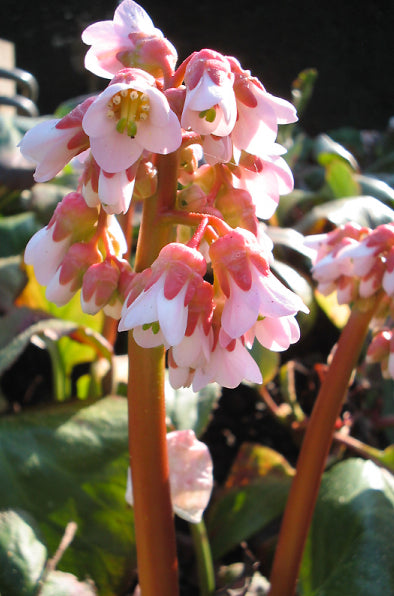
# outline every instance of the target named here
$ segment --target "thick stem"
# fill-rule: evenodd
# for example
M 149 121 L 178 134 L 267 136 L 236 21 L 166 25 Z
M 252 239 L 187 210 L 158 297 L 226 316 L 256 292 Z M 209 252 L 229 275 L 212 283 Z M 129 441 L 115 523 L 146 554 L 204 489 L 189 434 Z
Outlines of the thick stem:
M 130 332 L 129 337 L 130 371 L 129 394 L 130 413 L 129 418 L 129 434 L 130 464 L 132 472 L 136 539 L 139 580 L 142 596 L 175 596 L 178 592 L 177 562 L 174 523 L 170 498 L 166 435 L 164 391 L 164 348 L 145 349 L 136 345 Z
M 332 362 L 321 387 L 307 428 L 298 460 L 296 474 L 291 487 L 281 527 L 271 575 L 271 588 L 268 596 L 292 596 L 294 593 L 305 544 L 319 490 L 321 478 L 332 439 L 336 420 L 339 415 L 352 371 L 355 367 L 367 333 L 370 321 L 375 311 L 376 301 L 374 306 L 365 311 L 354 310 L 340 337 Z
M 178 596 L 178 579 L 175 532 L 170 494 L 166 433 L 164 387 L 165 353 L 163 347 L 148 349 L 139 347 L 129 332 L 129 383 L 128 392 L 129 414 L 129 441 L 130 459 L 133 487 L 134 511 L 139 580 L 142 596 Z M 141 271 L 152 264 L 163 246 L 170 241 L 172 226 L 167 223 L 158 223 L 160 213 L 173 206 L 175 201 L 177 168 L 177 154 L 166 155 L 158 158 L 158 190 L 155 196 L 145 201 L 137 248 L 135 265 L 136 271 Z

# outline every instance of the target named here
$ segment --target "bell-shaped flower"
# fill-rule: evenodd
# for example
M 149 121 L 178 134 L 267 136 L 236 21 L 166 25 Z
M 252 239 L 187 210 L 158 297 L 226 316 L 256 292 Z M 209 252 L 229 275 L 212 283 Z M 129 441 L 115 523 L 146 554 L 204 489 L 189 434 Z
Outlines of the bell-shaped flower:
M 113 20 L 97 22 L 87 27 L 82 34 L 82 41 L 91 47 L 85 56 L 85 68 L 97 75 L 109 79 L 124 67 L 136 67 L 145 70 L 154 76 L 159 77 L 163 73 L 168 76 L 173 72 L 177 59 L 177 52 L 171 43 L 165 38 L 160 30 L 154 27 L 153 22 L 143 8 L 131 0 L 123 0 L 115 11 Z
M 287 288 L 271 273 L 268 262 L 269 256 L 253 234 L 241 228 L 237 228 L 214 242 L 209 249 L 214 273 L 226 298 L 222 313 L 221 324 L 225 332 L 232 338 L 239 338 L 255 324 L 259 317 L 265 317 L 276 318 L 295 314 L 299 311 L 309 312 L 302 299 Z
M 115 214 L 126 213 L 129 208 L 133 193 L 138 163 L 137 161 L 127 169 L 116 173 L 110 173 L 106 172 L 101 168 L 90 153 L 84 164 L 84 169 L 80 181 L 82 188 L 82 193 L 88 205 L 92 207 L 101 204 L 108 214 Z
M 71 159 L 89 147 L 89 138 L 82 128 L 82 119 L 88 108 L 95 99 L 91 96 L 61 119 L 44 120 L 28 131 L 23 138 L 19 145 L 22 155 L 33 161 L 37 166 L 35 171 L 34 178 L 37 182 L 44 182 L 51 179 L 62 170 Z
M 212 50 L 205 49 L 193 54 L 186 67 L 184 79 L 186 90 L 186 96 L 181 119 L 183 129 L 191 129 L 198 134 L 207 135 L 226 136 L 230 134 L 234 127 L 237 115 L 236 103 L 233 88 L 234 77 L 227 59 L 219 53 Z
M 270 149 L 275 141 L 278 130 L 278 124 L 285 124 L 292 123 L 297 121 L 296 109 L 292 104 L 281 98 L 272 95 L 267 92 L 259 80 L 251 76 L 249 71 L 244 71 L 237 60 L 232 57 L 227 57 L 235 76 L 234 87 L 238 115 L 237 120 L 231 135 L 234 146 L 240 150 L 244 150 L 253 155 L 262 156 L 270 154 Z
M 274 213 L 278 205 L 280 196 L 285 195 L 292 191 L 294 186 L 294 181 L 292 173 L 288 165 L 281 155 L 285 150 L 279 145 L 275 144 L 271 149 L 272 153 L 263 157 L 258 157 L 242 152 L 239 161 L 238 166 L 232 166 L 231 171 L 233 175 L 233 183 L 236 188 L 241 188 L 246 190 L 250 193 L 256 208 L 256 216 L 261 219 L 269 219 Z
M 188 318 L 188 306 L 193 297 L 196 290 L 203 282 L 203 277 L 206 271 L 206 264 L 205 260 L 199 251 L 179 243 L 170 243 L 162 249 L 158 257 L 151 267 L 152 272 L 144 288 L 133 301 L 126 299 L 119 327 L 120 331 L 128 330 L 140 326 L 147 326 L 158 323 L 164 344 L 170 346 L 179 344 L 185 335 Z
M 29 241 L 25 250 L 24 260 L 28 264 L 33 265 L 37 281 L 42 285 L 47 285 L 54 275 L 57 269 L 63 260 L 69 248 L 73 243 L 88 239 L 93 235 L 98 218 L 98 209 L 88 207 L 82 195 L 76 191 L 65 196 L 57 206 L 53 215 L 48 225 L 36 233 Z
M 165 94 L 156 87 L 154 78 L 142 70 L 131 68 L 124 69 L 117 74 L 106 89 L 99 95 L 87 110 L 82 123 L 85 133 L 89 136 L 92 154 L 99 166 L 108 173 L 116 173 L 127 169 L 138 160 L 145 149 L 153 153 L 166 154 L 173 152 L 180 146 L 182 138 L 180 125 L 177 117 L 170 108 Z
M 81 288 L 84 276 L 87 270 L 93 265 L 100 262 L 102 258 L 97 248 L 96 243 L 84 243 L 82 242 L 73 244 L 62 261 L 55 274 L 48 283 L 46 290 L 46 298 L 58 306 L 63 306 L 68 303 L 77 291 Z
M 207 445 L 196 438 L 194 431 L 190 430 L 171 431 L 167 436 L 167 445 L 169 469 L 169 479 L 171 499 L 174 512 L 180 517 L 191 523 L 197 523 L 201 521 L 203 513 L 209 502 L 213 486 L 213 464 Z M 133 505 L 132 480 L 129 468 L 127 477 L 126 500 L 131 506 Z
M 252 347 L 254 338 L 264 347 L 272 351 L 283 351 L 288 349 L 290 345 L 297 342 L 300 337 L 300 329 L 294 315 L 290 315 L 275 318 L 269 317 L 260 317 L 253 326 L 245 335 L 245 339 L 248 347 Z
M 235 388 L 244 380 L 249 382 L 258 384 L 262 383 L 262 376 L 258 366 L 240 339 L 233 340 L 224 348 L 218 340 L 215 346 L 206 365 L 195 370 L 193 378 L 192 387 L 195 392 L 199 391 L 209 383 L 216 382 L 220 385 L 227 388 Z
M 126 261 L 120 262 L 114 257 L 108 256 L 104 261 L 93 264 L 87 270 L 83 277 L 81 296 L 81 304 L 83 312 L 93 315 L 108 305 L 112 318 L 120 318 L 122 305 L 117 299 L 119 282 L 121 271 L 121 267 L 130 267 Z

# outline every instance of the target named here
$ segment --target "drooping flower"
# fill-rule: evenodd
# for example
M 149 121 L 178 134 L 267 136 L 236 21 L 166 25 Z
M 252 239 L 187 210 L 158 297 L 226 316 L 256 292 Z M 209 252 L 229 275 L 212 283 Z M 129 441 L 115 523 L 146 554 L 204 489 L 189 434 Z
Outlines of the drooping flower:
M 82 193 L 88 205 L 92 207 L 101 204 L 108 214 L 118 214 L 127 212 L 132 198 L 138 165 L 138 161 L 127 169 L 116 173 L 109 173 L 104 171 L 97 163 L 90 153 L 84 164 L 84 169 L 79 182 L 82 187 Z
M 51 219 L 47 226 L 37 232 L 29 241 L 25 250 L 24 260 L 28 264 L 33 265 L 37 281 L 42 285 L 47 285 L 52 278 L 71 245 L 76 242 L 87 240 L 93 235 L 98 218 L 98 209 L 88 207 L 82 195 L 76 191 L 65 196 L 57 206 Z
M 221 324 L 225 332 L 232 338 L 239 338 L 255 324 L 259 317 L 277 318 L 296 314 L 298 311 L 309 312 L 302 299 L 287 288 L 274 276 L 270 270 L 268 261 L 269 256 L 253 234 L 241 228 L 237 228 L 230 233 L 216 240 L 210 247 L 210 254 L 213 268 L 226 299 L 222 313 Z
M 116 173 L 127 169 L 139 159 L 144 149 L 155 153 L 166 154 L 175 151 L 181 144 L 181 128 L 177 117 L 170 108 L 164 93 L 156 87 L 154 78 L 140 69 L 130 68 L 119 72 L 104 91 L 97 97 L 87 110 L 82 123 L 85 133 L 89 136 L 92 154 L 99 166 L 108 173 Z
M 172 431 L 167 434 L 167 442 L 169 469 L 169 478 L 171 498 L 174 511 L 178 516 L 191 523 L 197 523 L 201 521 L 203 513 L 209 502 L 213 486 L 213 466 L 211 457 L 207 446 L 196 438 L 194 431 L 190 430 Z M 129 469 L 127 478 L 126 501 L 133 506 L 133 499 L 131 473 Z
M 144 288 L 134 300 L 126 299 L 119 327 L 120 331 L 132 329 L 139 326 L 160 325 L 155 334 L 160 330 L 163 335 L 158 337 L 164 340 L 165 345 L 171 346 L 180 343 L 185 334 L 188 318 L 188 306 L 196 290 L 203 282 L 203 276 L 206 271 L 206 262 L 199 251 L 179 243 L 170 243 L 162 249 L 156 261 L 152 264 L 151 273 Z
M 128 269 L 131 275 L 131 268 L 127 261 L 108 256 L 104 261 L 93 264 L 87 270 L 83 277 L 81 296 L 81 304 L 83 312 L 93 315 L 103 308 L 105 313 L 115 318 L 119 319 L 121 314 L 122 304 L 119 299 L 119 283 L 122 270 Z
M 193 54 L 187 65 L 184 78 L 186 89 L 186 96 L 181 121 L 182 127 L 186 129 L 190 128 L 195 132 L 202 135 L 209 135 L 224 136 L 229 135 L 234 127 L 237 115 L 235 98 L 233 88 L 234 76 L 231 71 L 230 65 L 224 56 L 212 50 L 205 49 Z
M 237 120 L 231 135 L 234 146 L 251 154 L 259 156 L 269 155 L 272 146 L 276 139 L 279 124 L 293 123 L 297 121 L 296 109 L 292 104 L 281 98 L 269 94 L 259 80 L 251 76 L 250 71 L 243 70 L 238 61 L 232 57 L 226 57 L 231 64 L 232 71 L 235 77 L 234 82 L 234 91 L 237 107 Z
M 173 45 L 165 38 L 160 30 L 154 27 L 153 22 L 143 8 L 131 0 L 124 0 L 115 11 L 113 20 L 97 22 L 87 27 L 82 34 L 82 40 L 91 47 L 88 51 L 85 58 L 85 67 L 96 75 L 109 79 L 124 67 L 134 67 L 143 69 L 158 78 L 163 73 L 168 76 L 173 70 L 177 60 L 177 53 Z
M 281 156 L 285 151 L 280 145 L 275 144 L 271 149 L 272 153 L 263 157 L 258 157 L 242 152 L 237 166 L 231 166 L 231 171 L 233 175 L 233 183 L 236 188 L 241 188 L 246 190 L 250 193 L 256 208 L 256 216 L 261 219 L 268 219 L 272 216 L 276 209 L 281 195 L 285 195 L 292 191 L 294 186 L 294 181 L 292 173 L 287 163 Z
M 46 120 L 38 124 L 26 133 L 19 145 L 22 155 L 33 161 L 37 166 L 35 171 L 34 178 L 37 182 L 44 182 L 49 180 L 59 173 L 71 159 L 85 150 L 89 147 L 89 138 L 82 128 L 82 120 L 89 106 L 93 103 L 95 97 L 89 97 L 61 119 L 54 119 Z

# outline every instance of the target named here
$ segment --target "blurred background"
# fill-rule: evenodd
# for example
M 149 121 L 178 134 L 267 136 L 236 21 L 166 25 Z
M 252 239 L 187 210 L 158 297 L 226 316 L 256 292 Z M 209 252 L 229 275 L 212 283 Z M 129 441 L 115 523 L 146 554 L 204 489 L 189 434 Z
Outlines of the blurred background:
M 313 98 L 303 118 L 302 127 L 312 134 L 343 126 L 382 130 L 386 128 L 389 118 L 394 115 L 393 50 L 394 3 L 389 0 L 377 0 L 363 3 L 355 0 L 324 2 L 320 3 L 290 0 L 262 0 L 253 2 L 229 0 L 186 2 L 144 0 L 142 4 L 156 24 L 177 48 L 180 61 L 193 51 L 206 47 L 237 56 L 244 68 L 251 70 L 271 93 L 290 99 L 291 84 L 301 70 L 311 67 L 318 69 L 318 78 Z M 41 114 L 51 114 L 63 100 L 103 88 L 106 82 L 86 72 L 83 67 L 83 58 L 87 48 L 80 40 L 80 34 L 87 25 L 98 20 L 111 19 L 117 3 L 112 0 L 64 0 L 60 2 L 21 0 L 1 0 L 0 37 L 14 42 L 16 47 L 16 65 L 31 72 L 37 78 L 40 88 L 38 106 Z

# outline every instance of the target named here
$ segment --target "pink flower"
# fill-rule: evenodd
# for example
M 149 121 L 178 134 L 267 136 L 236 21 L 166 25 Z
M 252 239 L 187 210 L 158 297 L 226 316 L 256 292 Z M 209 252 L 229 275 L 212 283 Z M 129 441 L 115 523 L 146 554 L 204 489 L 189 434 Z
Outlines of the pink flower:
M 230 233 L 220 238 L 211 245 L 210 254 L 215 275 L 226 298 L 222 314 L 221 325 L 230 338 L 239 338 L 252 327 L 258 319 L 264 317 L 277 318 L 296 314 L 298 311 L 309 312 L 300 297 L 285 287 L 270 271 L 267 259 L 269 255 L 264 251 L 253 234 L 241 228 L 237 228 Z
M 143 8 L 131 0 L 124 0 L 115 11 L 113 21 L 103 21 L 95 23 L 87 27 L 82 34 L 82 40 L 88 45 L 92 46 L 88 51 L 85 58 L 85 67 L 96 75 L 109 79 L 124 67 L 136 67 L 146 70 L 154 76 L 160 76 L 162 71 L 167 75 L 171 73 L 175 66 L 177 59 L 177 52 L 171 43 L 165 38 L 160 30 L 155 28 L 150 18 Z
M 235 76 L 234 85 L 234 90 L 237 106 L 238 115 L 236 124 L 232 133 L 232 139 L 234 146 L 240 150 L 244 150 L 253 155 L 262 156 L 270 154 L 270 150 L 276 138 L 279 124 L 293 123 L 297 121 L 296 111 L 293 105 L 283 99 L 274 96 L 268 93 L 258 79 L 252 77 L 249 71 L 244 71 L 237 60 L 232 57 L 227 57 Z
M 49 180 L 59 173 L 71 159 L 89 147 L 89 140 L 82 128 L 82 118 L 95 98 L 88 98 L 60 120 L 54 119 L 43 121 L 27 132 L 19 145 L 22 155 L 37 164 L 34 177 L 37 182 L 44 182 Z
M 197 523 L 201 521 L 203 513 L 209 502 L 213 486 L 213 466 L 211 457 L 207 446 L 196 438 L 194 431 L 190 430 L 179 430 L 167 434 L 167 443 L 169 467 L 169 477 L 171 497 L 174 512 L 180 517 L 191 523 Z M 133 506 L 132 483 L 130 469 L 127 477 L 126 501 Z
M 27 264 L 33 265 L 37 280 L 42 285 L 47 285 L 55 273 L 72 243 L 87 239 L 93 235 L 98 218 L 98 209 L 87 207 L 83 197 L 79 192 L 72 192 L 65 196 L 58 205 L 48 225 L 36 233 L 29 241 L 26 247 L 24 258 Z
M 198 134 L 207 135 L 225 136 L 230 134 L 234 126 L 237 115 L 235 98 L 233 88 L 234 77 L 227 59 L 217 52 L 205 49 L 194 53 L 187 65 L 184 80 L 186 87 L 186 96 L 181 121 L 182 127 L 186 129 L 190 128 Z
M 55 274 L 48 283 L 46 290 L 46 296 L 48 300 L 54 303 L 58 306 L 63 306 L 68 303 L 77 291 L 81 288 L 84 275 L 89 267 L 101 261 L 101 256 L 95 243 L 75 243 L 70 247 Z
M 188 306 L 196 290 L 203 282 L 203 276 L 206 271 L 206 263 L 201 254 L 196 250 L 179 243 L 171 243 L 164 247 L 152 267 L 152 274 L 146 278 L 147 284 L 134 300 L 126 299 L 119 327 L 120 331 L 133 329 L 139 326 L 160 325 L 154 334 L 162 340 L 158 345 L 162 344 L 170 346 L 180 343 L 185 334 L 188 318 Z M 163 335 L 157 335 L 159 329 Z
M 289 315 L 275 318 L 265 317 L 257 320 L 255 324 L 246 335 L 247 345 L 251 347 L 255 337 L 261 345 L 267 349 L 274 351 L 280 351 L 287 350 L 291 344 L 296 343 L 300 337 L 300 331 L 298 323 L 293 315 Z
M 270 149 L 277 152 L 263 157 L 257 157 L 243 152 L 240 157 L 238 166 L 231 167 L 233 178 L 233 183 L 236 188 L 241 188 L 247 190 L 250 194 L 256 207 L 256 216 L 261 219 L 269 219 L 274 213 L 278 205 L 280 196 L 287 194 L 293 190 L 294 185 L 294 181 L 292 173 L 285 160 L 280 156 L 285 150 L 279 145 L 276 144 Z
M 156 88 L 154 78 L 142 70 L 136 69 L 123 69 L 114 78 L 109 85 L 95 100 L 86 112 L 82 123 L 85 133 L 89 136 L 92 154 L 99 166 L 108 173 L 115 173 L 127 169 L 139 159 L 144 149 L 154 153 L 165 154 L 175 151 L 181 144 L 181 128 L 177 117 L 172 111 L 164 94 Z
M 244 380 L 258 384 L 262 383 L 262 376 L 259 368 L 255 361 L 240 340 L 238 339 L 233 341 L 226 347 L 222 346 L 217 342 L 206 365 L 197 369 L 194 374 L 192 385 L 194 391 L 197 392 L 209 383 L 215 382 L 224 387 L 231 388 L 235 388 Z
M 118 299 L 118 290 L 121 268 L 130 268 L 127 261 L 119 261 L 115 258 L 109 256 L 104 261 L 96 263 L 90 266 L 83 277 L 81 297 L 81 304 L 83 312 L 93 315 L 103 308 L 108 307 L 108 314 L 114 318 L 120 318 L 122 305 Z
M 79 182 L 82 186 L 82 193 L 88 205 L 92 207 L 101 204 L 108 214 L 115 214 L 126 213 L 129 208 L 133 193 L 138 163 L 137 161 L 127 169 L 116 173 L 109 173 L 100 168 L 90 153 L 84 164 L 84 170 Z

